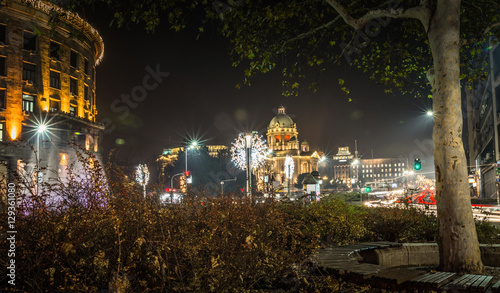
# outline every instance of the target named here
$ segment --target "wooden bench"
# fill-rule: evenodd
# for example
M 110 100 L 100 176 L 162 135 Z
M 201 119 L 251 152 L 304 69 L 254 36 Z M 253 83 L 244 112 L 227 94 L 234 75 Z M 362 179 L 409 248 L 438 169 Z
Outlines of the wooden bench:
M 467 291 L 468 292 L 484 292 L 490 283 L 493 276 L 475 275 L 467 274 L 462 276 L 447 284 L 443 289 L 446 290 Z
M 498 281 L 498 282 L 492 285 L 491 287 L 491 291 L 494 293 L 500 293 L 500 281 Z
M 452 280 L 457 278 L 457 275 L 455 273 L 445 272 L 435 272 L 431 273 L 427 273 L 418 277 L 414 279 L 409 282 L 410 287 L 418 289 L 429 290 L 436 290 L 440 287 L 446 284 Z

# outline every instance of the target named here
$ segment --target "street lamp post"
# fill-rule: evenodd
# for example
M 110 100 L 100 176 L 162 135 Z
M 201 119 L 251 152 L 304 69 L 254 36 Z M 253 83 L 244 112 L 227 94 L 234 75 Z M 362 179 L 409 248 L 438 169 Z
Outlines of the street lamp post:
M 176 173 L 178 174 L 174 174 L 171 178 L 170 191 L 171 189 L 171 203 L 173 203 L 173 194 L 174 192 L 173 189 L 174 191 L 173 186 L 173 181 L 174 177 L 180 176 L 185 174 L 183 173 Z
M 220 182 L 221 186 L 221 193 L 223 197 L 224 194 L 224 183 L 227 182 L 231 181 L 235 181 L 238 179 L 236 178 L 232 178 L 234 179 L 229 179 L 223 180 Z
M 245 135 L 245 140 L 246 160 L 246 183 L 247 195 L 251 200 L 252 194 L 251 185 L 251 158 L 252 140 L 253 136 L 250 133 Z
M 198 142 L 197 141 L 193 141 L 187 148 L 186 146 L 185 155 L 185 171 L 188 171 L 187 166 L 188 168 L 187 164 L 188 160 L 188 150 L 192 149 L 198 146 Z
M 39 188 L 39 184 L 42 180 L 43 176 L 40 172 L 41 168 L 40 167 L 40 136 L 44 134 L 44 133 L 47 129 L 47 126 L 44 124 L 39 124 L 37 127 L 36 133 L 37 139 L 37 144 L 36 163 L 37 171 L 36 188 L 36 192 L 38 195 Z

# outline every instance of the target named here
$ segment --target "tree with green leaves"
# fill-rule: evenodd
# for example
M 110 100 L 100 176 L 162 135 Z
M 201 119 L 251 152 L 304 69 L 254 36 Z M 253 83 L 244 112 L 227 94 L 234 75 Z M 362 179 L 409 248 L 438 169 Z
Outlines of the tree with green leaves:
M 461 82 L 477 80 L 484 77 L 484 60 L 476 56 L 484 49 L 486 43 L 499 37 L 499 6 L 496 0 L 400 0 L 295 0 L 283 1 L 249 0 L 208 0 L 194 1 L 172 0 L 135 0 L 124 2 L 111 0 L 102 1 L 113 4 L 115 21 L 120 25 L 127 20 L 145 24 L 147 30 L 153 30 L 159 23 L 161 15 L 166 15 L 172 29 L 177 31 L 183 28 L 193 16 L 202 20 L 198 31 L 203 32 L 206 23 L 215 21 L 221 33 L 231 41 L 233 65 L 243 67 L 244 83 L 250 84 L 255 75 L 278 69 L 282 70 L 284 95 L 294 95 L 304 88 L 317 89 L 318 83 L 309 80 L 312 66 L 322 71 L 336 64 L 348 64 L 362 71 L 369 77 L 385 88 L 386 92 L 429 96 L 433 98 L 434 125 L 433 134 L 439 230 L 440 265 L 442 270 L 460 272 L 481 272 L 483 268 L 471 207 L 467 179 L 467 167 L 462 138 Z M 348 94 L 348 87 L 341 78 L 338 85 Z M 85 0 L 86 3 L 99 1 Z

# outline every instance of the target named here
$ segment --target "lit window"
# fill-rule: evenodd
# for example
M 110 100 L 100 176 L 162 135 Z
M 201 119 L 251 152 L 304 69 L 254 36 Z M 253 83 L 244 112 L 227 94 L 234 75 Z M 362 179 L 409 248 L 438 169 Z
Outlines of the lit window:
M 32 83 L 35 83 L 36 69 L 36 65 L 28 63 L 23 63 L 23 79 L 24 81 L 28 81 Z
M 60 76 L 60 72 L 50 71 L 50 87 L 58 89 L 62 88 L 61 87 Z
M 50 102 L 50 111 L 53 112 L 58 112 L 60 109 L 60 101 L 51 99 Z
M 68 164 L 68 155 L 65 153 L 60 153 L 60 161 L 59 165 L 63 166 L 67 166 Z
M 35 96 L 31 95 L 23 94 L 22 99 L 22 110 L 28 112 L 33 112 L 34 110 L 34 106 Z
M 0 123 L 0 141 L 4 141 L 3 139 L 4 127 L 4 123 Z
M 24 50 L 33 51 L 33 52 L 36 51 L 36 44 L 37 38 L 35 34 L 30 32 L 24 31 L 23 40 L 23 48 Z
M 74 100 L 73 99 L 70 103 L 70 109 L 69 107 L 70 113 L 70 114 L 77 115 L 78 107 L 77 102 Z
M 76 68 L 78 67 L 78 53 L 75 51 L 71 50 L 70 61 L 70 66 Z

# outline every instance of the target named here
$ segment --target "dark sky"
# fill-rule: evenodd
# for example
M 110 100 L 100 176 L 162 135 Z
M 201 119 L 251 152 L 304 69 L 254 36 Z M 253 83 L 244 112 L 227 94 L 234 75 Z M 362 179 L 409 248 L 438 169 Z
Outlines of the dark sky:
M 204 140 L 206 144 L 230 144 L 240 131 L 255 130 L 264 135 L 269 122 L 277 112 L 277 108 L 281 103 L 297 124 L 300 141 L 307 140 L 313 150 L 319 150 L 331 155 L 335 154 L 339 146 L 349 145 L 354 150 L 354 140 L 358 140 L 359 153 L 371 158 L 371 148 L 375 157 L 392 157 L 405 156 L 419 148 L 416 142 L 431 138 L 432 123 L 424 111 L 432 105 L 429 99 L 384 94 L 383 90 L 354 70 L 335 67 L 320 77 L 320 90 L 315 93 L 304 91 L 297 97 L 283 97 L 279 70 L 259 76 L 253 80 L 252 86 L 243 86 L 238 90 L 234 86 L 243 79 L 243 68 L 232 68 L 229 54 L 229 42 L 216 34 L 207 33 L 196 40 L 196 34 L 188 30 L 176 33 L 161 27 L 153 34 L 148 34 L 142 27 L 117 28 L 108 26 L 109 15 L 95 20 L 87 16 L 100 33 L 105 43 L 104 59 L 97 69 L 97 85 L 98 121 L 108 118 L 113 121 L 114 130 L 104 134 L 105 151 L 115 147 L 120 155 L 138 161 L 158 157 L 163 148 L 181 146 L 186 136 Z M 129 108 L 129 115 L 112 110 L 111 104 L 123 94 L 130 95 L 134 88 L 143 84 L 147 66 L 169 73 L 156 88 L 148 91 L 144 101 L 138 102 L 135 109 Z M 338 77 L 345 79 L 351 93 L 347 95 L 343 93 L 338 85 Z M 123 139 L 125 144 L 117 145 L 116 139 Z M 117 107 L 126 105 L 120 102 Z

